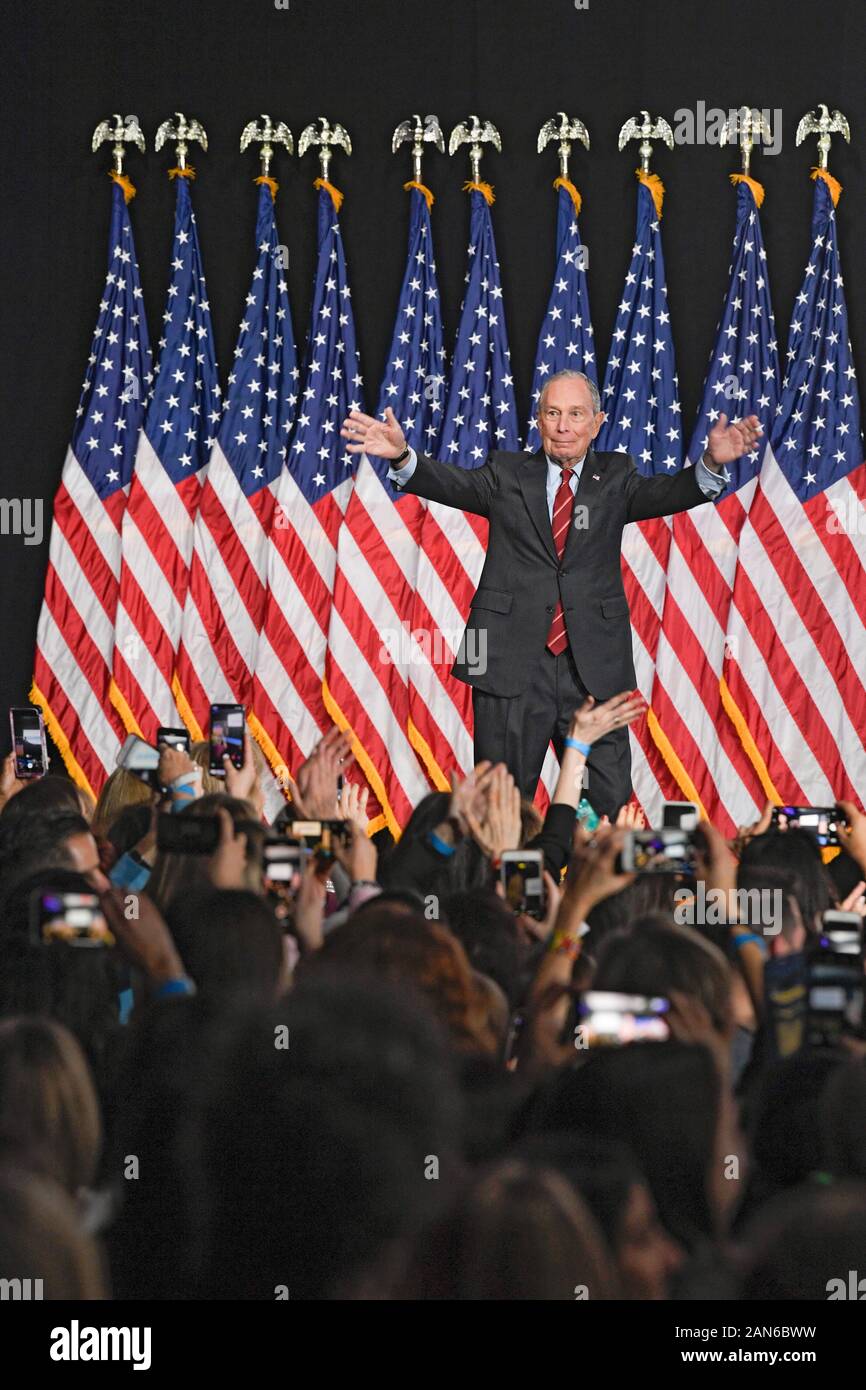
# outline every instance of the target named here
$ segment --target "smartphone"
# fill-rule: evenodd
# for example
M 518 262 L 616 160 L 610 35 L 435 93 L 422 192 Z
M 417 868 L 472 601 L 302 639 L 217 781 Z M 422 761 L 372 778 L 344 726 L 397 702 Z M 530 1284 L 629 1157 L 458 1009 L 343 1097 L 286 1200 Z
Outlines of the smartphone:
M 819 941 L 821 947 L 836 955 L 863 957 L 863 920 L 859 913 L 834 910 L 828 910 L 823 913 Z
M 795 806 L 787 805 L 773 808 L 771 827 L 777 829 L 802 829 L 811 831 L 816 837 L 820 847 L 837 846 L 841 843 L 838 836 L 839 827 L 846 825 L 844 813 L 837 807 Z
M 210 743 L 209 770 L 213 776 L 225 776 L 223 757 L 227 754 L 236 770 L 243 766 L 244 750 L 245 711 L 243 706 L 238 704 L 213 704 L 210 708 Z
M 696 864 L 696 850 L 693 831 L 674 828 L 663 828 L 655 830 L 633 830 L 628 832 L 618 859 L 619 872 L 656 873 L 678 873 L 694 877 Z
M 157 749 L 135 734 L 129 734 L 126 739 L 117 757 L 117 766 L 122 767 L 155 789 L 160 786 L 157 771 L 160 755 Z
M 219 843 L 220 831 L 220 821 L 215 815 L 211 817 L 180 814 L 163 813 L 157 819 L 157 849 L 168 853 L 209 855 L 214 853 Z
M 10 708 L 11 741 L 15 759 L 15 776 L 20 780 L 36 779 L 45 775 L 48 769 L 48 757 L 42 712 L 35 706 Z
M 671 1006 L 666 998 L 599 991 L 588 991 L 580 998 L 577 1014 L 583 1040 L 587 1046 L 621 1046 L 640 1041 L 666 1041 L 671 1034 L 665 1016 Z
M 263 868 L 264 878 L 268 886 L 278 886 L 293 890 L 299 887 L 304 863 L 309 859 L 310 851 L 303 845 L 291 843 L 281 838 L 265 841 L 263 849 Z
M 93 893 L 64 892 L 38 888 L 31 894 L 29 915 L 30 939 L 33 944 L 43 944 L 58 941 L 74 946 L 89 947 L 112 945 L 115 940 L 109 929 L 97 895 Z
M 190 736 L 187 730 L 183 728 L 165 727 L 161 726 L 157 731 L 156 741 L 157 747 L 164 744 L 174 748 L 179 748 L 188 754 L 190 750 Z
M 813 954 L 807 964 L 806 986 L 807 1002 L 806 1037 L 807 1044 L 812 1047 L 834 1047 L 843 1035 L 863 1037 L 864 1011 L 864 977 L 861 958 L 821 949 Z
M 547 895 L 543 877 L 543 853 L 536 850 L 515 850 L 502 852 L 500 868 L 500 878 L 505 894 L 506 901 L 516 914 L 525 914 L 537 920 L 543 920 L 547 910 Z
M 700 819 L 699 808 L 695 803 L 666 801 L 663 805 L 662 814 L 662 828 L 677 828 L 689 831 L 696 829 Z
M 294 821 L 289 823 L 286 829 L 287 835 L 310 848 L 330 850 L 334 840 L 340 843 L 347 842 L 350 834 L 349 827 L 345 821 L 335 819 L 320 821 Z

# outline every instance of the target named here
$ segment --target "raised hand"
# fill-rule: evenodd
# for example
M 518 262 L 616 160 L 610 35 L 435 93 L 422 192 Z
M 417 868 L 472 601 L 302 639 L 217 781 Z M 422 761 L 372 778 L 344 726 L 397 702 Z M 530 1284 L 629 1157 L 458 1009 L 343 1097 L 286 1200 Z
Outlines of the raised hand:
M 618 694 L 601 704 L 597 704 L 591 696 L 574 712 L 569 730 L 569 736 L 581 742 L 592 744 L 614 729 L 626 726 L 645 713 L 648 705 L 638 691 L 626 691 Z
M 732 462 L 749 453 L 755 448 L 762 433 L 758 416 L 752 415 L 740 421 L 729 424 L 726 416 L 723 412 L 709 433 L 707 451 L 713 464 L 720 466 Z
M 374 417 L 359 411 L 354 411 L 344 420 L 340 435 L 347 441 L 347 448 L 350 453 L 366 453 L 386 459 L 397 458 L 407 447 L 405 437 L 391 407 L 387 407 L 385 413 L 386 417 L 385 421 L 378 420 Z

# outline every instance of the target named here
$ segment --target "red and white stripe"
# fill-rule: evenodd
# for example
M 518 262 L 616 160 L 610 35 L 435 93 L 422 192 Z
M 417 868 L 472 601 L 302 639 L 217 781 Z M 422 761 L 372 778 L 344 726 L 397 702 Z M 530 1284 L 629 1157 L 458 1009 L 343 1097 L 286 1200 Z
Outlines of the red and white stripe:
M 739 558 L 730 613 L 725 677 L 734 703 L 760 751 L 769 784 L 779 801 L 831 805 L 840 797 L 866 802 L 866 503 L 866 464 L 861 466 L 803 505 L 796 496 L 768 445 L 754 499 L 740 537 Z M 840 530 L 838 516 L 848 519 Z
M 37 629 L 32 699 L 43 707 L 52 736 L 64 751 L 67 764 L 78 782 L 96 795 L 115 765 L 125 731 L 109 699 L 115 614 L 120 570 L 121 520 L 127 497 L 121 488 L 103 504 L 70 447 L 66 456 L 61 483 L 55 500 L 44 598 Z
M 115 630 L 113 699 L 128 726 L 153 743 L 159 726 L 179 722 L 172 690 L 176 650 L 180 638 L 193 544 L 195 521 L 204 469 L 175 485 L 163 466 L 144 429 L 139 438 L 134 475 L 122 527 L 122 561 Z

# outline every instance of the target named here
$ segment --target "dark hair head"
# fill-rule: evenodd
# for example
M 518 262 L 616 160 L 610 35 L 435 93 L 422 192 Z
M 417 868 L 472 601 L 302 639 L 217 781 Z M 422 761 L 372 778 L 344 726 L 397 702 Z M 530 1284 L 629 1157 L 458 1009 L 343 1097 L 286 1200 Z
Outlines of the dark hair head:
M 407 1297 L 441 1300 L 603 1300 L 616 1296 L 615 1274 L 600 1232 L 584 1201 L 559 1172 L 512 1156 L 480 1175 L 460 1197 L 451 1211 L 420 1238 L 415 1249 L 406 1281 Z
M 166 910 L 166 921 L 185 968 L 200 993 L 222 997 L 243 993 L 267 1002 L 274 1001 L 283 971 L 283 933 L 271 907 L 262 897 L 248 890 L 222 890 L 210 888 L 177 893 Z
M 638 919 L 629 930 L 612 934 L 605 939 L 598 953 L 593 989 L 667 998 L 673 989 L 700 999 L 708 1011 L 715 1029 L 723 1035 L 730 1030 L 731 970 L 722 953 L 692 928 L 674 925 L 660 916 Z
M 275 1011 L 250 1019 L 221 1068 L 218 1089 L 203 1121 L 204 1177 L 211 1187 L 212 1219 L 204 1297 L 273 1299 L 280 1287 L 293 1299 L 376 1296 L 403 1243 L 437 1212 L 463 1174 L 455 1158 L 459 1107 L 456 1079 L 440 1030 L 416 999 L 404 999 L 373 976 L 319 971 L 307 973 Z
M 531 1132 L 574 1130 L 627 1144 L 644 1172 L 664 1226 L 686 1248 L 693 1249 L 698 1239 L 716 1236 L 718 1220 L 710 1202 L 709 1187 L 719 1121 L 721 1083 L 711 1055 L 705 1047 L 670 1041 L 638 1043 L 623 1047 L 593 1050 L 579 1067 L 561 1072 L 536 1100 L 527 1117 Z
M 18 880 L 3 900 L 0 922 L 0 1018 L 15 1015 L 48 1016 L 65 1025 L 78 1040 L 99 1079 L 101 1075 L 109 1036 L 117 1022 L 120 980 L 115 952 L 109 947 L 79 948 L 60 941 L 34 943 L 31 939 L 30 922 L 31 894 L 48 887 L 59 892 L 89 893 L 93 890 L 85 877 L 67 868 L 42 869 Z
M 855 1285 L 863 1268 L 863 1255 L 866 1250 L 866 1183 L 842 1182 L 828 1186 L 804 1185 L 780 1195 L 761 1210 L 743 1235 L 741 1253 L 743 1276 L 740 1298 L 746 1301 L 772 1301 L 845 1299 L 863 1297 L 860 1288 L 850 1289 L 850 1271 L 854 1271 Z
M 414 886 L 416 869 L 410 859 L 413 847 L 448 817 L 451 795 L 447 792 L 432 792 L 422 799 L 414 809 L 399 842 L 382 860 L 379 870 L 379 880 L 386 889 Z M 438 896 L 440 900 L 452 893 L 484 885 L 488 871 L 487 859 L 472 837 L 466 836 L 458 842 L 452 855 L 443 859 L 425 883 L 425 891 Z
M 750 868 L 757 866 L 777 868 L 790 876 L 791 888 L 799 903 L 805 928 L 810 933 L 816 932 L 816 919 L 824 911 L 832 907 L 836 901 L 836 890 L 824 864 L 816 837 L 809 830 L 791 829 L 786 831 L 772 830 L 748 840 L 741 853 L 741 864 Z
M 14 883 L 36 871 L 58 868 L 74 868 L 74 861 L 66 842 L 74 836 L 91 833 L 89 824 L 78 810 L 61 808 L 33 816 L 13 817 L 0 823 L 0 886 L 5 895 Z
M 8 800 L 0 811 L 0 819 L 4 826 L 22 817 L 50 815 L 55 812 L 64 810 L 81 814 L 81 805 L 76 785 L 67 777 L 56 775 L 48 775 L 29 782 L 15 795 Z
M 487 889 L 476 889 L 465 893 L 452 895 L 444 904 L 450 930 L 462 944 L 472 966 L 495 981 L 504 992 L 511 1006 L 515 1006 L 521 993 L 522 975 L 528 952 L 513 912 L 497 894 Z

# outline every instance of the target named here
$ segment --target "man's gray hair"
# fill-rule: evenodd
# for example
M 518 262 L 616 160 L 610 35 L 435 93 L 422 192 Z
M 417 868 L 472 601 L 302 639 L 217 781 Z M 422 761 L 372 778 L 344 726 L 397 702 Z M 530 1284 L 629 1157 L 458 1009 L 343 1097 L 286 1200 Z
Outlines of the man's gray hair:
M 557 381 L 569 379 L 579 379 L 585 381 L 590 393 L 594 413 L 598 413 L 601 409 L 601 397 L 597 386 L 584 372 L 568 369 L 564 369 L 552 375 L 545 383 L 540 394 L 538 408 L 539 414 L 543 408 L 547 391 Z

